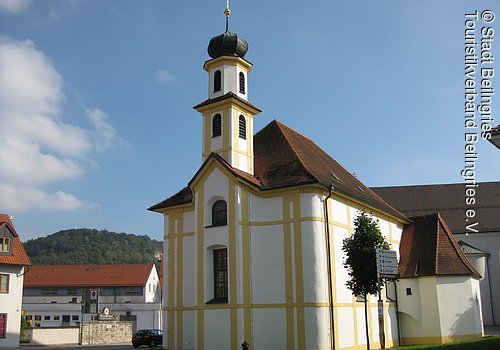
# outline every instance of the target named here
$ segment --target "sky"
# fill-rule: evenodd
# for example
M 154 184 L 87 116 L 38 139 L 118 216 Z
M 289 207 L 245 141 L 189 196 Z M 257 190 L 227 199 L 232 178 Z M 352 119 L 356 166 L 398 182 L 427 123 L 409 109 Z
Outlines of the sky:
M 139 234 L 162 240 L 163 216 L 147 211 L 148 207 L 168 197 L 185 186 L 201 165 L 201 116 L 191 107 L 208 98 L 207 74 L 202 68 L 209 39 L 225 31 L 225 0 L 106 0 L 0 0 L 0 211 L 10 214 L 23 241 L 67 229 L 84 227 Z M 231 0 L 230 30 L 249 41 L 248 59 L 254 66 L 248 77 L 249 101 L 264 111 L 255 118 L 254 130 L 258 131 L 275 118 L 311 139 L 368 186 L 379 186 L 465 182 L 460 173 L 464 166 L 464 77 L 465 14 L 489 9 L 500 16 L 500 4 L 493 0 L 403 1 L 399 0 L 355 1 Z M 480 139 L 477 146 L 476 181 L 500 181 L 500 150 Z M 478 38 L 483 25 L 496 29 L 500 17 L 491 23 L 475 22 Z M 493 116 L 499 107 L 494 95 L 492 104 Z M 491 54 L 500 55 L 494 40 Z

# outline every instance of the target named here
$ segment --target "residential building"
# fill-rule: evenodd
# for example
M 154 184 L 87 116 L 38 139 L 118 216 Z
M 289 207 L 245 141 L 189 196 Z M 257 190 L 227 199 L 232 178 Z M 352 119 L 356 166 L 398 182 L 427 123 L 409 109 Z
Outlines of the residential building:
M 474 250 L 465 248 L 464 252 L 475 262 L 478 254 L 482 251 L 484 259 L 480 259 L 476 267 L 481 274 L 480 284 L 481 294 L 482 314 L 484 325 L 500 325 L 500 279 L 496 277 L 500 275 L 500 182 L 482 182 L 469 189 L 463 184 L 448 184 L 378 187 L 371 189 L 390 204 L 408 216 L 415 216 L 426 215 L 439 212 L 448 225 L 455 238 L 474 248 Z M 470 218 L 466 217 L 466 210 L 472 210 L 475 215 Z M 480 262 L 485 260 L 484 265 Z
M 490 142 L 498 148 L 500 149 L 500 125 L 493 127 L 490 132 L 491 136 L 491 137 L 489 140 Z
M 33 327 L 48 327 L 77 326 L 80 322 L 89 320 L 89 315 L 101 313 L 104 308 L 108 308 L 111 315 L 118 319 L 134 321 L 134 329 L 147 328 L 161 328 L 161 292 L 160 281 L 154 264 L 109 264 L 107 265 L 56 265 L 34 266 L 27 272 L 24 282 L 23 307 L 29 325 Z
M 23 284 L 24 273 L 31 263 L 26 253 L 22 243 L 15 229 L 11 219 L 8 214 L 0 214 L 0 348 L 5 347 L 16 347 L 19 345 L 21 324 Z

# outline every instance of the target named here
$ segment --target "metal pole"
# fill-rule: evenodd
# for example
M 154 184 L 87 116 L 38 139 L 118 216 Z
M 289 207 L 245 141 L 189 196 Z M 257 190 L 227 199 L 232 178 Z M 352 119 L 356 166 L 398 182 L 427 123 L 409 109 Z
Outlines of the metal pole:
M 384 349 L 385 347 L 385 341 L 384 320 L 384 308 L 381 290 L 381 276 L 379 272 L 377 272 L 378 294 L 378 309 L 379 331 L 379 339 L 381 348 Z

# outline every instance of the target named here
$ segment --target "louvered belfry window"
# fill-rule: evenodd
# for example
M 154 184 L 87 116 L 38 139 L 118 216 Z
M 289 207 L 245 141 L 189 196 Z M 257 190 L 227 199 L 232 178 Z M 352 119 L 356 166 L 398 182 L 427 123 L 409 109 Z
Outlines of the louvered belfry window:
M 215 114 L 212 121 L 212 137 L 216 137 L 221 135 L 221 115 L 219 114 Z
M 246 120 L 244 116 L 242 115 L 240 115 L 239 118 L 239 138 L 244 139 L 246 139 Z
M 221 72 L 222 71 L 218 70 L 214 73 L 214 92 L 220 91 L 221 89 Z
M 239 75 L 239 92 L 243 94 L 245 94 L 245 76 L 243 72 L 240 72 Z
M 228 285 L 227 262 L 227 249 L 217 249 L 213 250 L 214 272 L 214 300 L 218 302 L 228 302 Z

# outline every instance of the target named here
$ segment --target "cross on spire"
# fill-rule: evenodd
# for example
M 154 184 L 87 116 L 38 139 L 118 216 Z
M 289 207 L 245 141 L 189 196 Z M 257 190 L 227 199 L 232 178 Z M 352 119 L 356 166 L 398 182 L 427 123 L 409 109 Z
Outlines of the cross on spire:
M 226 0 L 226 8 L 224 12 L 224 13 L 226 17 L 226 32 L 230 31 L 229 30 L 229 16 L 231 15 L 231 11 L 229 7 L 229 0 Z

